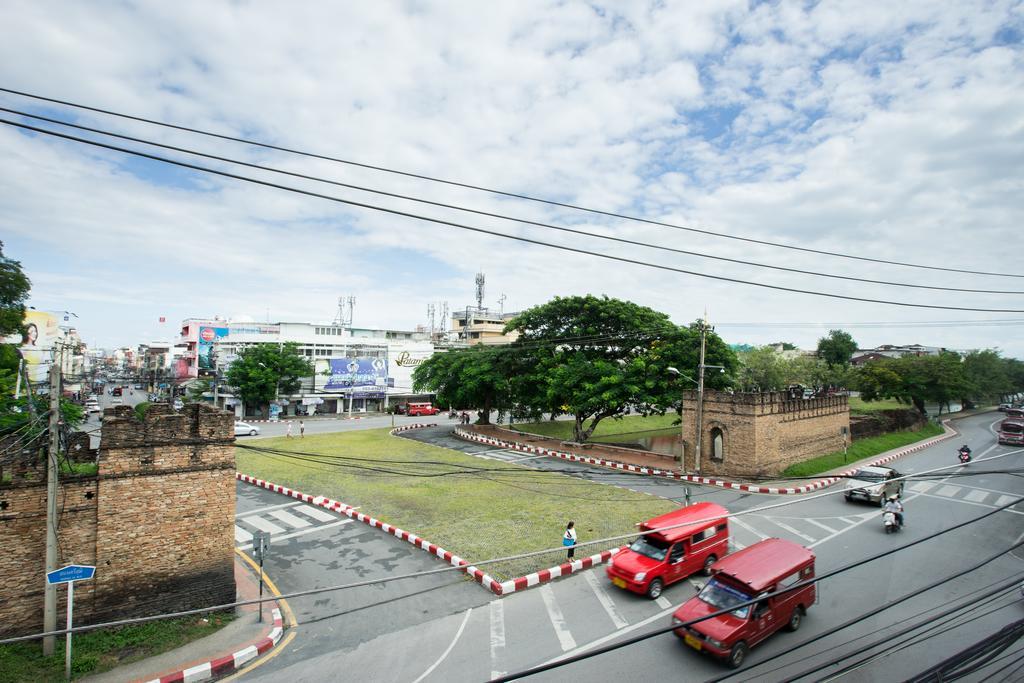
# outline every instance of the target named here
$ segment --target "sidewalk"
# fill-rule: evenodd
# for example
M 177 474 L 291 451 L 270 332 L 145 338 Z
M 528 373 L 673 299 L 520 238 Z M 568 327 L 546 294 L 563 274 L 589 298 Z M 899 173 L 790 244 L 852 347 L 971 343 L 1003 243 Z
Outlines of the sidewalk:
M 89 683 L 122 683 L 126 681 L 201 681 L 235 670 L 276 644 L 281 631 L 279 606 L 264 584 L 264 596 L 270 598 L 263 603 L 263 623 L 257 623 L 258 604 L 236 607 L 236 619 L 215 633 L 154 657 L 123 665 L 104 673 L 87 677 L 79 680 Z M 255 599 L 259 597 L 258 577 L 236 553 L 234 566 L 237 600 Z M 278 624 L 275 637 L 275 612 Z
M 983 409 L 943 419 L 944 434 L 860 460 L 846 463 L 841 467 L 821 474 L 819 479 L 792 481 L 781 480 L 759 484 L 752 484 L 682 473 L 678 470 L 678 462 L 671 456 L 605 445 L 589 444 L 575 444 L 493 425 L 478 425 L 458 428 L 454 431 L 457 437 L 501 447 L 652 476 L 656 476 L 754 493 L 773 494 L 800 494 L 822 489 L 836 483 L 846 474 L 863 465 L 889 462 L 954 436 L 959 432 L 947 424 L 952 420 L 988 412 Z

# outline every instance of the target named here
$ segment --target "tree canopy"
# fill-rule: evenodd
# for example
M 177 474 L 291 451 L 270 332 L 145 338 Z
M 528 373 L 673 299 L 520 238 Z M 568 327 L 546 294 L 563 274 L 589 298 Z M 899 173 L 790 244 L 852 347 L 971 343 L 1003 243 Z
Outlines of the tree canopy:
M 435 354 L 416 367 L 412 375 L 414 391 L 427 391 L 434 392 L 440 405 L 455 408 L 474 406 L 480 408 L 480 422 L 486 425 L 489 421 L 489 414 L 492 409 L 497 409 L 500 415 L 508 408 L 510 355 L 507 347 L 474 346 L 468 349 L 454 350 Z
M 11 335 L 22 331 L 25 314 L 25 302 L 28 298 L 31 284 L 28 278 L 22 270 L 20 262 L 10 259 L 3 255 L 3 243 L 0 241 L 0 337 Z
M 828 335 L 819 339 L 817 349 L 818 357 L 825 361 L 830 367 L 837 366 L 847 367 L 853 354 L 857 351 L 858 345 L 850 334 L 842 330 L 834 329 L 829 331 Z
M 300 378 L 313 375 L 313 364 L 299 353 L 297 343 L 286 343 L 279 347 L 272 344 L 260 344 L 247 347 L 240 351 L 236 360 L 231 364 L 226 377 L 228 384 L 232 386 L 243 401 L 248 404 L 267 404 L 280 394 L 289 394 L 294 392 L 300 387 Z
M 857 375 L 857 386 L 863 399 L 869 401 L 881 398 L 891 398 L 914 405 L 922 414 L 926 414 L 925 403 L 937 403 L 941 406 L 947 405 L 953 400 L 968 397 L 971 388 L 959 355 L 951 352 L 944 352 L 938 355 L 906 356 L 898 358 L 889 358 L 872 362 L 859 369 Z

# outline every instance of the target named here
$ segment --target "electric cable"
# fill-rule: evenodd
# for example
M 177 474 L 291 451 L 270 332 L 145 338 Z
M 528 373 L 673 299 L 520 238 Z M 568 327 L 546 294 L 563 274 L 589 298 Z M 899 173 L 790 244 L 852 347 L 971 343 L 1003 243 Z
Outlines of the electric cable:
M 725 614 L 740 607 L 753 604 L 767 597 L 775 597 L 827 579 L 965 527 L 997 514 L 1007 508 L 1024 501 L 1022 497 L 976 517 L 939 530 L 916 540 L 849 563 L 771 594 L 759 596 L 757 598 L 679 625 L 675 625 L 571 657 L 553 664 L 531 669 L 496 680 L 509 681 L 611 651 L 689 625 Z M 287 599 L 396 581 L 453 571 L 464 571 L 467 566 L 481 566 L 541 555 L 563 549 L 559 547 L 476 562 L 401 575 L 370 579 L 343 585 L 309 589 L 278 595 L 277 599 Z M 260 598 L 209 606 L 203 608 L 158 615 L 120 620 L 2 639 L 0 645 L 38 639 L 42 637 L 64 635 L 69 632 L 75 633 L 119 626 L 217 611 L 239 606 L 260 603 Z M 985 560 L 979 567 L 1024 544 L 1024 540 Z M 949 580 L 974 569 L 969 569 L 945 580 Z
M 987 666 L 993 658 L 1024 636 L 1024 620 L 1018 620 L 1002 628 L 996 634 L 974 644 L 911 678 L 907 679 L 905 683 L 918 683 L 954 681 Z
M 216 155 L 187 148 L 153 141 L 0 106 L 0 111 L 105 136 L 258 170 L 417 203 L 572 234 L 701 258 L 810 276 L 889 286 L 940 291 L 1008 295 L 1023 295 L 1024 291 L 1014 291 L 965 288 L 887 281 L 814 271 L 721 256 L 587 231 L 549 223 L 476 209 L 329 179 L 321 177 Z
M 912 308 L 997 313 L 1024 313 L 1024 309 L 969 307 L 894 301 L 802 289 L 706 273 L 599 252 L 496 231 L 414 213 L 337 197 L 186 162 L 127 148 L 78 137 L 6 119 L 0 119 L 0 123 L 50 136 L 211 174 L 359 208 L 365 209 L 501 238 L 632 265 L 719 281 L 799 294 L 857 302 Z
M 690 227 L 677 224 L 608 211 L 511 192 L 360 162 L 212 132 L 200 129 L 122 113 L 65 100 L 57 99 L 8 88 L 0 87 L 0 91 L 23 97 L 190 133 L 296 155 L 462 188 L 601 216 L 695 233 L 710 236 L 790 250 L 867 262 L 921 269 L 989 276 L 1022 278 L 1024 274 L 989 272 L 918 264 L 861 256 L 780 243 Z

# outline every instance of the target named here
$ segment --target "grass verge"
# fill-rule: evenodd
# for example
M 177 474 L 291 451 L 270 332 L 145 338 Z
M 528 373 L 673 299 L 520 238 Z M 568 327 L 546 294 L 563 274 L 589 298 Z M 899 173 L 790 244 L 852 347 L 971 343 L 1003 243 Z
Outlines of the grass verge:
M 782 472 L 781 478 L 792 477 L 810 476 L 841 467 L 886 451 L 908 445 L 944 433 L 941 426 L 930 423 L 918 431 L 896 432 L 868 438 L 853 442 L 845 455 L 840 451 L 792 465 Z
M 388 434 L 387 429 L 314 435 L 299 439 L 275 438 L 247 442 L 254 446 L 281 449 L 285 454 L 269 454 L 236 448 L 237 470 L 305 493 L 329 497 L 361 508 L 365 513 L 416 534 L 472 562 L 557 547 L 568 520 L 575 520 L 580 542 L 634 532 L 634 524 L 675 508 L 665 500 L 564 475 L 481 458 Z M 554 551 L 545 555 L 480 567 L 497 579 L 506 580 L 564 561 L 564 551 Z M 579 548 L 576 556 L 586 556 L 610 546 Z
M 851 396 L 849 399 L 849 407 L 851 414 L 868 414 L 875 412 L 886 410 L 899 410 L 912 409 L 913 405 L 899 402 L 891 399 L 872 401 L 865 401 L 859 397 Z
M 75 635 L 73 642 L 72 677 L 77 678 L 107 671 L 120 665 L 140 660 L 166 652 L 215 632 L 234 619 L 234 612 L 215 612 L 204 617 L 196 616 L 178 619 L 152 622 L 109 630 L 101 630 Z M 31 681 L 46 683 L 64 681 L 64 638 L 57 637 L 53 656 L 43 657 L 40 641 L 15 643 L 0 646 L 0 683 Z

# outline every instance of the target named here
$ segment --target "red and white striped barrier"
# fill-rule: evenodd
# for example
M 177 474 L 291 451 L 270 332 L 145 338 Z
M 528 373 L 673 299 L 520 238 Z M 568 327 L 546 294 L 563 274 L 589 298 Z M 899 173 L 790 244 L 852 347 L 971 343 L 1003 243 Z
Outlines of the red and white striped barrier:
M 275 608 L 272 612 L 273 616 L 273 626 L 268 635 L 259 641 L 243 649 L 228 655 L 199 664 L 150 681 L 147 683 L 190 683 L 207 680 L 233 672 L 240 669 L 255 658 L 273 648 L 279 641 L 283 633 L 283 623 L 280 610 Z
M 853 468 L 836 475 L 802 485 L 789 487 L 773 487 L 731 482 L 719 479 L 685 474 L 669 470 L 646 467 L 580 455 L 512 442 L 485 436 L 456 427 L 455 434 L 461 439 L 508 449 L 553 457 L 575 462 L 594 465 L 643 474 L 755 493 L 772 494 L 802 494 L 821 489 L 841 481 L 844 477 L 853 473 L 858 468 Z M 957 434 L 947 421 L 943 422 L 944 434 L 926 440 L 888 455 L 858 466 L 883 464 L 917 451 L 949 438 Z

